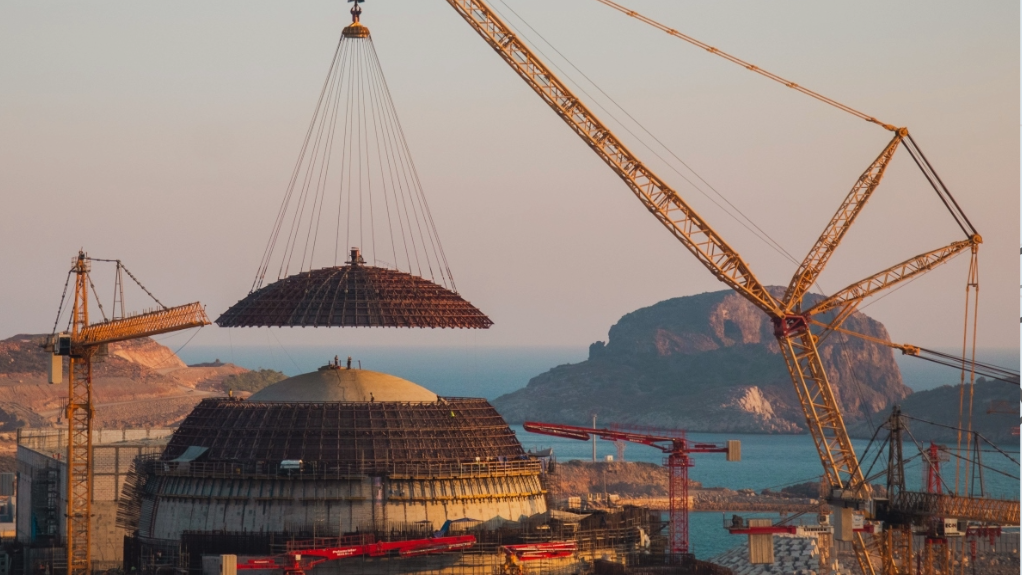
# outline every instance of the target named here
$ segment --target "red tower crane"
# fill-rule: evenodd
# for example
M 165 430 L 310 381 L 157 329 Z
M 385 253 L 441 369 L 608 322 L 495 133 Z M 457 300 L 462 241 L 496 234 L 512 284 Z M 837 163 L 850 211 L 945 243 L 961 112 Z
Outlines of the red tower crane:
M 695 443 L 688 440 L 682 430 L 654 430 L 599 429 L 547 423 L 525 422 L 524 429 L 529 432 L 584 441 L 597 437 L 604 440 L 644 444 L 659 449 L 667 455 L 665 465 L 669 471 L 669 529 L 670 553 L 674 555 L 689 554 L 689 522 L 688 469 L 694 465 L 690 453 L 726 453 L 726 461 L 740 461 L 741 455 L 740 441 L 730 440 L 724 445 L 708 443 Z

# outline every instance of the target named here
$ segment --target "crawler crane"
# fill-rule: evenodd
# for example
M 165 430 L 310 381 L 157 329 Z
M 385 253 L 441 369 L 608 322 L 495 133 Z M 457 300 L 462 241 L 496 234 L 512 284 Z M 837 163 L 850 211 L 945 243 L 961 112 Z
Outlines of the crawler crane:
M 961 253 L 971 252 L 970 285 L 978 285 L 977 257 L 982 238 L 947 189 L 906 128 L 889 125 L 683 35 L 608 0 L 598 0 L 738 64 L 890 131 L 893 137 L 871 164 L 865 169 L 795 273 L 783 295 L 774 295 L 760 282 L 744 260 L 675 190 L 653 172 L 562 82 L 483 0 L 446 0 L 481 37 L 624 182 L 650 213 L 716 277 L 770 316 L 777 339 L 824 469 L 824 477 L 830 489 L 829 500 L 841 524 L 837 539 L 852 539 L 861 571 L 866 575 L 910 573 L 911 529 L 902 525 L 883 531 L 881 535 L 867 537 L 850 529 L 850 514 L 854 509 L 872 517 L 872 494 L 862 472 L 817 347 L 818 339 L 838 329 L 866 298 L 905 283 L 945 263 Z M 879 184 L 898 147 L 904 147 L 962 230 L 963 239 L 918 255 L 850 285 L 804 310 L 803 300 Z M 983 515 L 984 501 L 947 495 L 904 492 L 906 499 L 919 500 L 919 505 L 933 516 Z M 1018 525 L 1017 502 L 999 518 Z
M 62 378 L 63 357 L 69 357 L 67 420 L 68 424 L 66 536 L 67 550 L 67 574 L 84 575 L 91 573 L 92 427 L 95 412 L 92 389 L 92 364 L 94 356 L 108 344 L 202 326 L 209 324 L 204 309 L 198 302 L 170 308 L 158 303 L 161 309 L 125 316 L 123 312 L 123 285 L 120 280 L 120 270 L 127 271 L 119 260 L 100 260 L 91 258 L 81 250 L 73 262 L 64 291 L 65 297 L 72 275 L 75 281 L 69 330 L 58 334 L 54 325 L 54 333 L 44 347 L 53 353 L 50 381 L 58 384 Z M 95 288 L 90 276 L 91 266 L 94 261 L 117 263 L 117 277 L 115 293 L 120 295 L 121 317 L 90 324 L 88 299 L 90 287 L 95 295 Z M 64 302 L 63 296 L 57 318 L 58 323 Z

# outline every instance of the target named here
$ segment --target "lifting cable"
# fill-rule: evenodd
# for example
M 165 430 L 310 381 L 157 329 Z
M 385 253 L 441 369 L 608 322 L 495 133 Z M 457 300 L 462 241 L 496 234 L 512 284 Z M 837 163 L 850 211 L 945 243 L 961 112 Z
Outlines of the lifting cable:
M 168 310 L 169 308 L 156 298 L 120 260 L 95 258 L 89 257 L 89 261 L 112 263 L 116 263 L 120 268 L 124 270 L 133 281 L 156 303 L 164 310 Z
M 974 244 L 966 283 L 964 323 L 962 346 L 962 364 L 959 392 L 959 427 L 965 422 L 967 435 L 971 435 L 972 431 L 976 373 L 975 364 L 977 342 L 979 289 L 978 246 Z M 966 355 L 969 349 L 970 309 L 972 314 L 971 369 L 967 369 L 967 362 Z M 962 437 L 962 430 L 958 431 L 956 455 L 961 459 Z M 969 477 L 965 477 L 962 486 L 962 493 L 968 492 Z M 965 398 L 966 378 L 967 372 L 969 376 L 968 387 L 968 402 L 966 410 Z M 973 445 L 969 441 L 965 447 L 967 461 Z M 959 481 L 959 467 L 956 463 L 956 493 L 958 493 Z M 970 307 L 970 296 L 972 300 Z
M 337 45 L 256 274 L 251 291 L 261 288 L 271 265 L 276 268 L 278 280 L 296 273 L 304 273 L 325 265 L 340 266 L 351 248 L 359 247 L 367 265 L 403 271 L 457 289 L 403 131 L 374 46 L 368 31 L 353 26 L 345 28 Z
M 678 38 L 758 74 L 857 117 L 861 119 L 878 125 L 890 131 L 897 131 L 897 127 L 880 121 L 875 118 L 846 105 L 790 81 L 687 35 L 658 22 L 633 10 L 627 8 L 610 0 L 595 0 L 603 4 L 673 36 Z
M 973 435 L 977 436 L 994 449 L 997 452 L 1004 456 L 1018 466 L 1020 462 L 1014 458 L 1007 452 L 1003 450 L 984 436 L 978 432 L 972 432 Z M 903 414 L 903 417 L 921 423 L 957 431 L 963 431 L 958 427 L 939 423 Z
M 55 321 L 51 335 L 52 336 L 56 335 L 57 326 L 59 323 L 60 316 L 62 315 L 63 306 L 65 301 L 68 288 L 70 281 L 71 275 L 75 273 L 74 269 L 68 271 L 67 277 L 58 309 L 57 315 Z
M 667 167 L 770 248 L 786 259 L 797 265 L 803 263 L 791 254 L 779 243 L 674 152 L 586 74 L 511 7 L 502 0 L 496 0 L 520 21 L 600 93 L 605 97 L 643 132 L 651 138 L 672 157 L 733 210 L 737 212 L 737 216 L 712 197 L 636 134 L 622 121 L 604 106 L 577 82 L 572 81 L 576 88 L 609 117 L 618 123 L 623 130 L 636 139 L 638 143 L 663 162 Z M 571 76 L 560 67 L 533 42 L 533 48 L 555 69 L 564 77 L 570 80 Z M 510 20 L 494 8 L 494 11 L 513 27 L 518 35 L 523 37 L 527 36 L 511 24 Z M 823 293 L 822 288 L 816 283 L 818 289 Z
M 857 117 L 880 126 L 890 131 L 898 131 L 897 127 L 880 121 L 875 118 L 830 98 L 806 88 L 680 32 L 611 0 L 595 0 L 603 4 L 673 36 L 678 38 L 758 74 Z M 962 210 L 910 134 L 906 131 L 906 137 L 901 141 L 915 162 L 966 236 L 971 237 L 978 235 L 976 230 Z
M 896 343 L 835 326 L 829 328 L 829 332 L 838 332 L 891 348 L 900 350 L 905 355 L 928 361 L 960 370 L 965 369 L 975 369 L 976 375 L 1016 385 L 1020 385 L 1020 375 L 1019 371 L 975 360 L 967 360 L 962 357 L 912 345 Z M 813 325 L 828 328 L 828 324 L 814 320 L 810 320 Z
M 958 356 L 921 348 L 919 348 L 920 353 L 916 357 L 935 363 L 959 369 L 975 369 L 977 375 L 1015 385 L 1020 385 L 1020 372 L 977 361 L 967 361 Z M 921 353 L 932 355 L 934 357 L 927 357 Z
M 98 307 L 105 322 L 109 321 L 105 314 L 105 311 L 102 305 L 101 300 L 99 296 L 90 274 L 86 274 L 86 278 L 95 298 Z
M 976 230 L 953 197 L 910 134 L 906 132 L 906 138 L 902 139 L 902 143 L 952 216 L 965 235 L 970 238 L 978 235 Z

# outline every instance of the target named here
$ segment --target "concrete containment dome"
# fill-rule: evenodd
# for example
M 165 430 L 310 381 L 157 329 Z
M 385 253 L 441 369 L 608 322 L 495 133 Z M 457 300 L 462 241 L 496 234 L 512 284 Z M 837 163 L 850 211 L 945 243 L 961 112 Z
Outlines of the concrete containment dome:
M 142 554 L 173 547 L 185 533 L 277 533 L 306 530 L 333 536 L 380 531 L 395 525 L 423 525 L 436 530 L 447 520 L 470 519 L 496 525 L 546 512 L 546 504 L 540 480 L 541 462 L 529 458 L 509 425 L 485 399 L 441 397 L 414 383 L 391 375 L 335 365 L 281 381 L 244 400 L 239 398 L 207 398 L 192 410 L 159 456 L 139 463 L 137 486 L 123 498 L 120 520 L 129 531 L 136 531 Z
M 248 401 L 255 402 L 368 402 L 372 401 L 391 402 L 437 402 L 438 396 L 427 389 L 409 381 L 392 375 L 368 370 L 339 368 L 332 366 L 326 366 L 316 371 L 283 380 L 267 387 L 251 396 Z

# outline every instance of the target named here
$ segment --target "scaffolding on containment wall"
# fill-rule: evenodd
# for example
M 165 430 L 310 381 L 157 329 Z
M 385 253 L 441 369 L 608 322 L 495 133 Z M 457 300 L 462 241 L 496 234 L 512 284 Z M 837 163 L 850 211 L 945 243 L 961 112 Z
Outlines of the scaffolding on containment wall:
M 500 551 L 501 546 L 567 541 L 575 542 L 577 550 L 572 557 L 523 563 L 523 573 L 579 573 L 589 570 L 596 558 L 610 557 L 622 562 L 638 553 L 661 556 L 666 548 L 665 524 L 658 511 L 630 507 L 615 511 L 580 515 L 549 512 L 526 521 L 489 525 L 476 522 L 452 523 L 449 528 L 452 535 L 473 535 L 477 543 L 470 549 L 419 557 L 358 557 L 330 562 L 317 568 L 322 575 L 333 571 L 368 575 L 408 573 L 463 575 L 495 575 L 504 569 L 504 558 Z M 129 572 L 133 566 L 142 575 L 155 574 L 160 568 L 175 569 L 194 575 L 202 574 L 204 556 L 232 554 L 242 557 L 266 557 L 313 548 L 330 548 L 351 545 L 355 540 L 382 542 L 422 539 L 433 536 L 438 526 L 427 523 L 388 523 L 385 527 L 360 526 L 355 534 L 331 533 L 329 526 L 289 525 L 287 530 L 274 533 L 237 532 L 185 532 L 179 541 L 147 539 L 129 536 L 125 543 L 125 569 Z
M 409 469 L 434 465 L 461 465 L 465 462 L 512 462 L 526 457 L 510 426 L 485 399 L 463 398 L 440 398 L 435 402 L 334 402 L 312 403 L 251 402 L 228 398 L 211 398 L 204 400 L 192 411 L 172 437 L 161 459 L 168 461 L 178 458 L 190 447 L 204 447 L 208 449 L 202 461 L 229 462 L 240 473 L 275 473 L 268 465 L 285 460 L 308 462 L 318 473 L 335 474 L 343 472 L 362 475 L 394 472 L 397 461 Z

